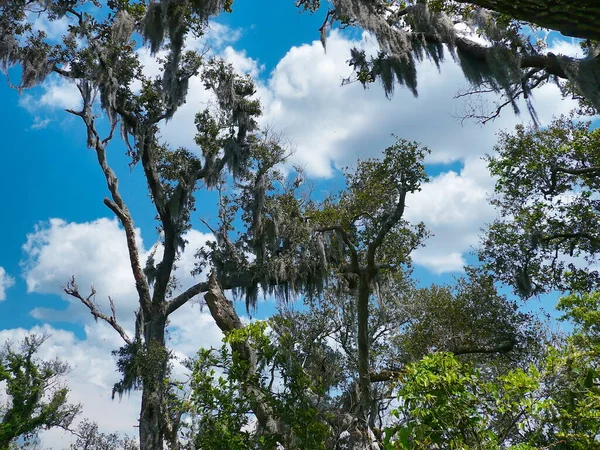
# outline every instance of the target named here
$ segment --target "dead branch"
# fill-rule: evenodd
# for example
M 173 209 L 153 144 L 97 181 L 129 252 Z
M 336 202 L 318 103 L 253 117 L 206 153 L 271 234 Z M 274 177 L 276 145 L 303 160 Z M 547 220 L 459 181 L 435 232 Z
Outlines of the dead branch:
M 115 330 L 117 331 L 122 338 L 127 344 L 131 345 L 132 341 L 126 332 L 118 323 L 116 319 L 116 315 L 114 303 L 111 297 L 109 297 L 110 308 L 111 310 L 111 315 L 109 316 L 101 312 L 98 306 L 95 302 L 96 289 L 91 285 L 91 293 L 86 297 L 85 297 L 79 293 L 78 286 L 75 282 L 75 278 L 74 275 L 63 289 L 65 293 L 80 300 L 90 311 L 95 320 L 101 319 L 108 324 Z

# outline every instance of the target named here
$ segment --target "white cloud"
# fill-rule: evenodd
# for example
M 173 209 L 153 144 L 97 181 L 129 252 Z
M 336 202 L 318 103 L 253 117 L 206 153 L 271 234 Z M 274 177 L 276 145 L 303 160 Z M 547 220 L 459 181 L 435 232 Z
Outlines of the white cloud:
M 15 281 L 14 278 L 8 275 L 3 267 L 0 266 L 0 301 L 2 301 L 6 299 L 6 290 L 14 285 Z
M 97 299 L 100 304 L 106 304 L 109 294 L 115 302 L 118 312 L 130 313 L 136 306 L 135 286 L 129 263 L 125 236 L 116 219 L 111 220 L 103 218 L 92 222 L 82 223 L 68 223 L 60 219 L 51 219 L 48 223 L 37 225 L 34 232 L 27 235 L 27 240 L 23 247 L 25 258 L 22 263 L 28 292 L 62 294 L 62 288 L 74 275 L 82 295 L 88 295 L 92 284 L 97 291 Z M 88 313 L 82 306 L 76 303 L 74 299 L 67 297 L 71 303 L 75 303 L 74 313 L 80 317 Z M 137 241 L 139 251 L 143 253 L 143 243 L 138 231 Z M 34 314 L 42 314 L 44 310 L 40 309 Z
M 46 118 L 34 117 L 34 121 L 30 128 L 33 130 L 37 130 L 44 129 L 50 124 L 51 120 L 48 118 Z
M 243 33 L 241 29 L 232 29 L 231 27 L 215 22 L 210 22 L 208 31 L 205 36 L 210 44 L 218 51 L 228 45 L 237 42 L 241 38 Z
M 48 293 L 60 295 L 69 302 L 69 315 L 73 320 L 90 319 L 89 313 L 79 301 L 63 293 L 62 287 L 74 276 L 82 295 L 89 295 L 92 284 L 97 292 L 96 299 L 101 306 L 108 307 L 108 295 L 112 298 L 116 306 L 117 316 L 123 318 L 125 324 L 132 326 L 134 318 L 132 312 L 137 308 L 138 302 L 134 281 L 130 265 L 125 234 L 116 219 L 101 218 L 91 222 L 81 223 L 68 223 L 61 219 L 51 219 L 46 223 L 37 225 L 34 232 L 27 235 L 27 240 L 23 247 L 25 257 L 22 263 L 28 293 Z M 174 273 L 183 289 L 205 279 L 204 273 L 194 278 L 191 273 L 195 266 L 194 254 L 212 236 L 195 230 L 191 230 L 183 236 L 188 243 L 177 264 L 177 269 Z M 38 307 L 31 312 L 33 316 L 42 320 L 64 320 L 65 312 Z M 142 266 L 153 248 L 146 250 L 138 229 L 136 238 Z M 162 254 L 158 250 L 154 260 L 158 262 Z
M 431 179 L 430 183 L 423 185 L 422 190 L 407 197 L 406 219 L 414 223 L 422 220 L 434 235 L 426 241 L 426 246 L 415 251 L 413 257 L 414 261 L 435 273 L 461 271 L 465 263 L 464 254 L 477 246 L 480 229 L 493 220 L 495 213 L 493 208 L 487 201 L 488 196 L 492 193 L 494 181 L 489 175 L 484 161 L 480 159 L 471 159 L 466 161 L 464 168 L 458 173 L 451 171 L 443 173 Z
M 238 73 L 247 74 L 256 79 L 264 69 L 264 66 L 259 64 L 257 60 L 248 57 L 245 51 L 236 51 L 231 46 L 227 46 L 224 50 L 221 55 L 227 62 L 231 64 Z
M 38 13 L 30 13 L 28 16 L 28 22 L 31 22 L 35 30 L 44 32 L 49 40 L 56 42 L 59 42 L 64 35 L 68 32 L 68 28 L 73 22 L 68 15 L 55 20 L 49 20 L 48 14 L 40 12 Z
M 63 78 L 52 77 L 38 88 L 42 91 L 41 96 L 39 93 L 22 95 L 19 100 L 19 105 L 28 111 L 33 114 L 38 114 L 41 109 L 48 111 L 58 109 L 70 109 L 77 110 L 81 108 L 81 96 L 75 84 Z M 41 118 L 36 116 L 36 124 L 41 122 L 47 118 Z
M 569 39 L 562 37 L 559 39 L 554 39 L 550 42 L 548 46 L 547 51 L 555 54 L 564 55 L 581 58 L 584 57 L 583 50 L 580 45 L 580 41 L 573 38 Z
M 451 61 L 442 64 L 441 72 L 430 62 L 421 63 L 418 68 L 419 97 L 415 98 L 407 89 L 398 86 L 392 100 L 387 100 L 380 85 L 374 84 L 365 90 L 357 83 L 340 87 L 342 77 L 350 74 L 347 60 L 352 47 L 357 46 L 372 51 L 374 45 L 366 33 L 360 41 L 350 41 L 334 31 L 329 37 L 327 55 L 318 41 L 291 49 L 279 63 L 269 78 L 264 89 L 259 92 L 265 105 L 265 122 L 273 124 L 275 129 L 282 131 L 299 146 L 294 161 L 305 166 L 309 174 L 316 176 L 327 176 L 331 174 L 331 165 L 338 167 L 353 163 L 357 157 L 376 156 L 392 142 L 392 132 L 404 138 L 419 141 L 433 150 L 429 162 L 445 163 L 463 160 L 491 152 L 498 129 L 513 128 L 516 123 L 530 120 L 527 116 L 515 117 L 510 110 L 504 111 L 500 118 L 484 126 L 466 120 L 462 126 L 456 117 L 467 100 L 453 98 L 465 83 L 461 69 Z M 562 99 L 556 87 L 548 85 L 536 90 L 535 101 L 542 122 L 547 123 L 553 115 L 569 111 L 576 103 Z

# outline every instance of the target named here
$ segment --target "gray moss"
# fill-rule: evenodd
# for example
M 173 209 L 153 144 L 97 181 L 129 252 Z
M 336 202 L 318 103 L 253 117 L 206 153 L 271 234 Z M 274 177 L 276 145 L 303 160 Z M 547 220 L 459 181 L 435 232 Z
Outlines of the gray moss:
M 112 34 L 113 42 L 120 44 L 124 44 L 128 43 L 131 36 L 134 31 L 135 25 L 135 20 L 128 12 L 121 10 L 116 15 L 111 29 Z
M 590 54 L 587 58 L 580 60 L 567 57 L 558 57 L 559 64 L 569 79 L 581 92 L 597 111 L 600 111 L 600 57 L 594 54 Z

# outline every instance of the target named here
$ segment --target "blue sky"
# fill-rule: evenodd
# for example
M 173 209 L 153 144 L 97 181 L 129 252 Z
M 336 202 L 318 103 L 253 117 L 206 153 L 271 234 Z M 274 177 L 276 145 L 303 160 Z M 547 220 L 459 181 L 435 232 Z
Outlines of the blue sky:
M 283 132 L 296 152 L 292 160 L 303 167 L 318 192 L 341 186 L 338 169 L 362 157 L 375 157 L 392 142 L 391 134 L 422 142 L 433 150 L 427 166 L 432 182 L 408 201 L 407 217 L 412 221 L 424 220 L 436 235 L 415 256 L 415 275 L 421 285 L 450 281 L 461 272 L 463 262 L 472 262 L 471 249 L 476 245 L 480 228 L 496 216 L 486 199 L 494 185 L 480 156 L 492 151 L 496 132 L 528 119 L 505 111 L 498 120 L 485 126 L 456 120 L 465 104 L 452 97 L 466 84 L 457 66 L 447 61 L 439 74 L 432 64 L 423 63 L 419 75 L 420 97 L 416 98 L 400 88 L 392 100 L 387 100 L 377 84 L 365 91 L 358 85 L 340 87 L 340 80 L 348 74 L 349 49 L 356 44 L 373 50 L 375 41 L 357 30 L 330 33 L 326 55 L 317 39 L 323 15 L 299 14 L 292 0 L 275 2 L 236 0 L 233 14 L 218 17 L 212 40 L 215 52 L 226 57 L 240 70 L 256 76 L 265 112 L 263 123 Z M 5 192 L 0 234 L 6 238 L 0 249 L 0 264 L 6 289 L 0 289 L 0 342 L 7 338 L 16 340 L 28 330 L 49 332 L 54 336 L 45 356 L 68 356 L 75 368 L 71 378 L 74 400 L 85 402 L 85 415 L 99 422 L 104 429 L 130 431 L 137 409 L 136 396 L 122 402 L 108 418 L 110 385 L 115 381 L 114 362 L 109 352 L 120 344 L 113 331 L 93 322 L 83 307 L 61 296 L 61 288 L 72 274 L 77 275 L 82 291 L 92 282 L 97 288 L 101 305 L 109 294 L 118 301 L 118 312 L 127 324 L 135 303 L 121 233 L 109 210 L 101 203 L 107 189 L 93 152 L 86 148 L 84 130 L 79 120 L 63 112 L 77 102 L 73 87 L 52 79 L 44 85 L 22 95 L 0 82 L 3 161 L 0 188 Z M 115 142 L 109 153 L 109 162 L 119 177 L 121 190 L 140 229 L 143 251 L 148 252 L 156 240 L 154 215 L 139 168 L 130 171 L 122 143 Z M 192 354 L 201 345 L 217 345 L 221 337 L 207 314 L 193 305 L 173 319 L 171 340 L 179 355 Z M 174 145 L 191 145 L 193 116 L 209 99 L 198 81 L 192 83 L 189 101 L 163 130 L 163 137 Z M 553 115 L 568 112 L 575 104 L 561 99 L 556 87 L 548 86 L 536 92 L 536 102 L 542 123 L 547 123 Z M 214 197 L 206 196 L 199 200 L 199 212 L 207 219 L 214 217 Z M 208 232 L 197 221 L 189 242 L 200 245 Z M 574 53 L 577 45 L 570 41 L 556 41 L 553 48 Z M 69 438 L 52 432 L 46 441 L 58 446 Z M 258 317 L 273 311 L 273 302 L 259 303 Z M 182 261 L 182 271 L 194 265 L 190 254 Z M 194 282 L 187 274 L 182 281 Z M 553 298 L 543 303 L 550 308 Z

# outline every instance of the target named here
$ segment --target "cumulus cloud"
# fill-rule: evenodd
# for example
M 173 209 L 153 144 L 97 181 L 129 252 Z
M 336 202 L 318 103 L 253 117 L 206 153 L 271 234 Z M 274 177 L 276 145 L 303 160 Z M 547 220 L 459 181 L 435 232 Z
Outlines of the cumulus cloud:
M 63 78 L 52 77 L 40 87 L 42 94 L 25 94 L 20 97 L 19 102 L 20 106 L 24 108 L 33 114 L 38 114 L 40 109 L 52 110 L 55 109 L 70 109 L 77 110 L 81 108 L 81 97 L 79 91 L 74 83 Z M 46 119 L 37 117 L 37 123 Z
M 15 281 L 14 278 L 8 275 L 3 267 L 0 266 L 0 301 L 2 301 L 6 299 L 6 290 L 14 285 Z
M 348 74 L 347 59 L 351 48 L 355 46 L 371 51 L 374 44 L 366 33 L 360 40 L 351 40 L 334 31 L 329 37 L 326 55 L 319 41 L 291 48 L 258 91 L 265 105 L 265 120 L 295 143 L 297 150 L 292 162 L 304 167 L 309 176 L 326 177 L 335 173 L 335 169 L 353 164 L 357 158 L 378 157 L 383 149 L 393 142 L 392 133 L 406 139 L 418 141 L 432 150 L 426 162 L 439 164 L 459 162 L 464 166 L 460 173 L 448 172 L 439 175 L 408 199 L 407 218 L 413 222 L 422 221 L 436 234 L 414 256 L 415 262 L 436 273 L 462 270 L 465 253 L 477 244 L 480 228 L 493 219 L 494 211 L 487 201 L 487 196 L 492 192 L 494 183 L 481 156 L 492 152 L 499 130 L 512 130 L 517 123 L 529 121 L 529 116 L 516 117 L 511 110 L 503 111 L 499 118 L 483 126 L 473 121 L 462 121 L 457 118 L 468 100 L 454 98 L 465 82 L 460 68 L 451 61 L 444 62 L 440 72 L 432 63 L 424 62 L 419 67 L 419 97 L 415 98 L 408 90 L 398 87 L 392 99 L 386 99 L 381 87 L 376 84 L 365 90 L 358 84 L 340 86 L 341 78 Z M 535 103 L 542 125 L 550 122 L 553 116 L 568 112 L 575 106 L 575 101 L 563 99 L 555 86 L 547 85 L 535 91 Z
M 137 309 L 138 301 L 128 255 L 125 233 L 116 219 L 101 218 L 91 222 L 81 223 L 69 223 L 61 219 L 51 219 L 46 223 L 38 224 L 33 232 L 27 235 L 26 242 L 23 246 L 24 256 L 22 263 L 28 293 L 58 294 L 69 302 L 68 315 L 73 320 L 90 320 L 89 312 L 75 299 L 63 293 L 62 288 L 74 275 L 82 295 L 88 295 L 92 285 L 97 293 L 96 298 L 100 305 L 108 305 L 108 295 L 112 298 L 115 304 L 118 317 L 125 318 L 125 323 L 131 326 L 134 319 L 132 312 Z M 204 273 L 194 278 L 191 273 L 195 266 L 194 253 L 212 236 L 195 230 L 191 230 L 183 236 L 187 242 L 186 251 L 181 255 L 174 273 L 182 289 L 186 289 L 191 285 L 206 279 Z M 56 311 L 41 307 L 32 310 L 32 316 L 42 320 L 64 320 L 65 315 L 64 311 Z M 153 248 L 146 249 L 138 229 L 136 241 L 143 265 Z M 161 257 L 161 251 L 159 247 L 154 260 Z
M 465 82 L 460 68 L 450 60 L 443 64 L 440 72 L 432 63 L 424 62 L 418 68 L 419 97 L 415 98 L 408 90 L 398 87 L 392 99 L 386 99 L 382 88 L 375 83 L 366 90 L 357 83 L 340 87 L 342 77 L 349 74 L 347 61 L 351 47 L 360 47 L 372 52 L 374 44 L 366 33 L 360 40 L 351 40 L 334 31 L 329 37 L 326 55 L 319 41 L 292 48 L 278 64 L 266 83 L 265 89 L 259 92 L 265 104 L 265 120 L 297 143 L 296 162 L 305 166 L 309 174 L 316 176 L 332 175 L 332 166 L 341 167 L 353 162 L 358 157 L 376 156 L 392 142 L 391 133 L 404 138 L 419 141 L 433 150 L 429 162 L 445 163 L 459 161 L 491 151 L 497 130 L 509 128 L 522 121 L 528 121 L 528 116 L 516 117 L 508 109 L 495 121 L 482 126 L 472 121 L 461 122 L 457 117 L 468 100 L 454 98 Z M 547 123 L 553 115 L 569 111 L 576 103 L 561 99 L 557 87 L 548 85 L 536 91 L 535 100 L 542 123 Z
M 28 292 L 62 294 L 62 288 L 74 275 L 83 295 L 94 285 L 100 301 L 105 302 L 109 294 L 112 298 L 120 311 L 131 311 L 136 304 L 134 279 L 130 268 L 125 236 L 116 219 L 102 218 L 92 222 L 82 223 L 68 223 L 61 219 L 51 219 L 46 223 L 37 225 L 34 232 L 27 235 L 27 239 L 23 247 L 25 257 L 22 263 Z M 138 230 L 137 235 L 138 250 L 143 253 L 143 243 Z M 87 312 L 78 306 L 75 311 Z M 37 310 L 38 316 L 44 310 Z
M 486 200 L 493 190 L 494 181 L 489 175 L 484 161 L 480 159 L 468 159 L 460 173 L 449 171 L 432 178 L 430 182 L 422 186 L 422 190 L 407 197 L 406 219 L 413 223 L 423 221 L 433 235 L 426 241 L 426 246 L 415 251 L 413 258 L 416 263 L 435 273 L 461 271 L 466 262 L 464 255 L 477 245 L 480 229 L 487 223 L 491 222 L 495 216 L 495 210 Z

